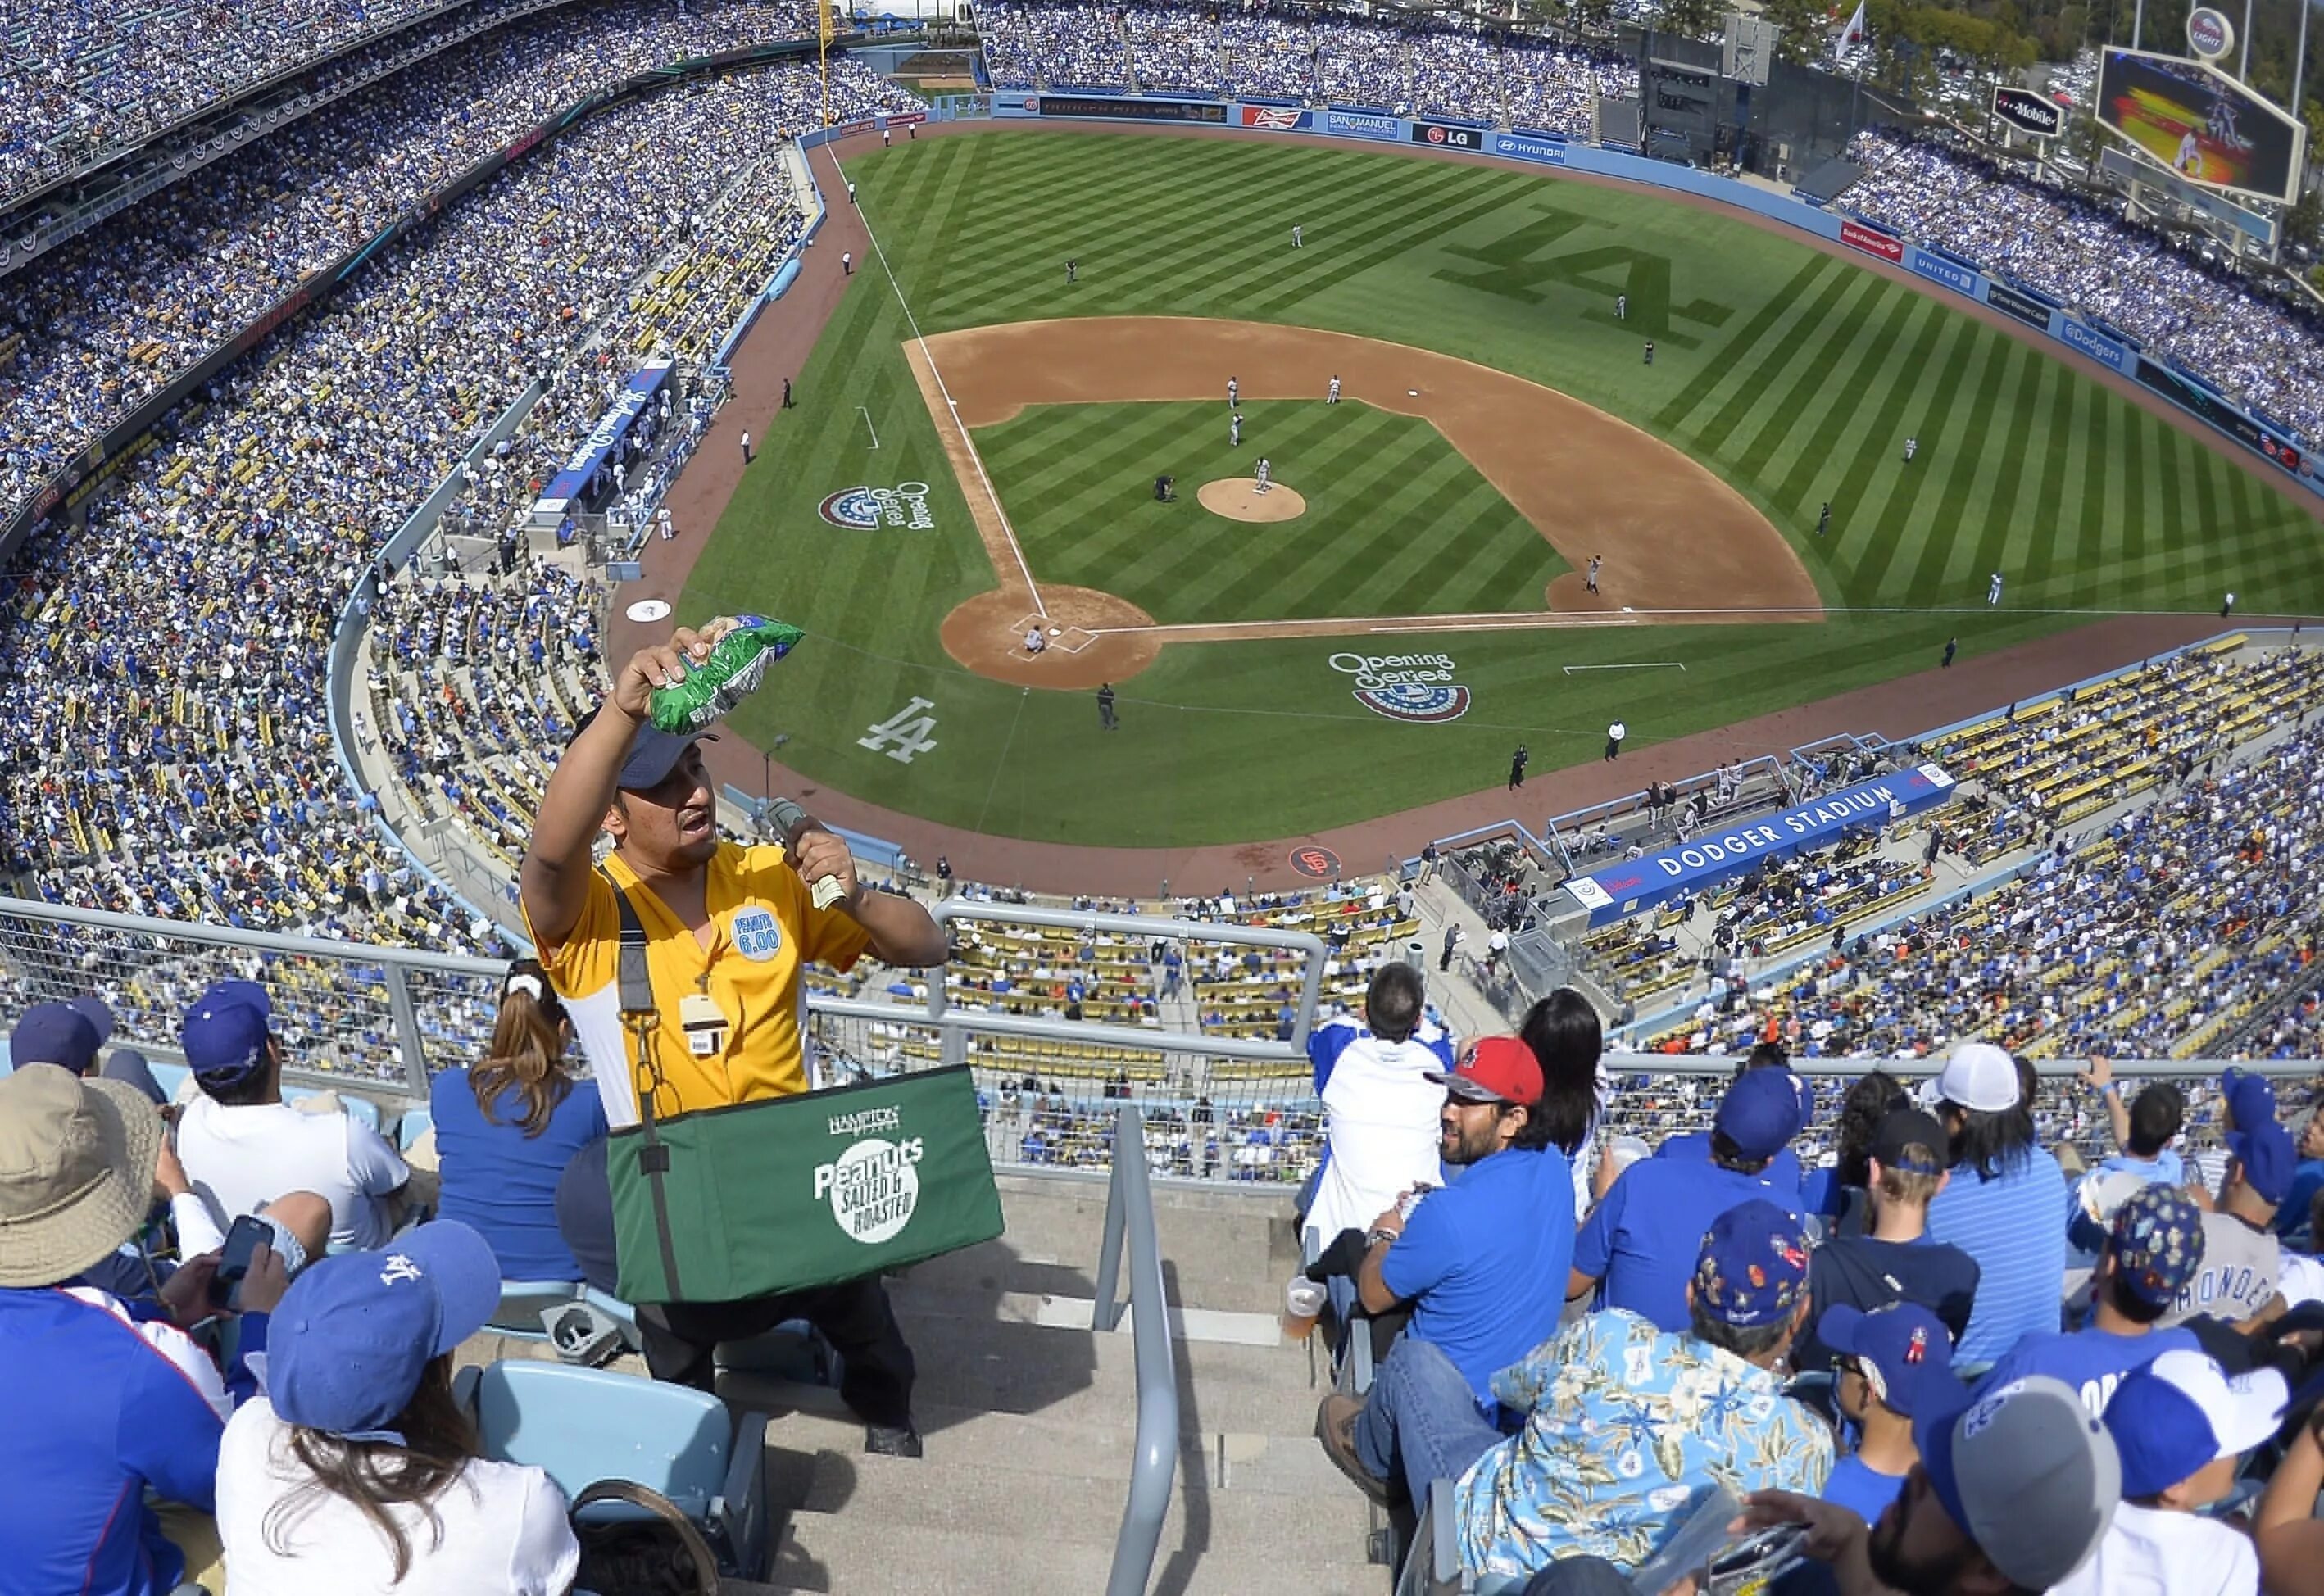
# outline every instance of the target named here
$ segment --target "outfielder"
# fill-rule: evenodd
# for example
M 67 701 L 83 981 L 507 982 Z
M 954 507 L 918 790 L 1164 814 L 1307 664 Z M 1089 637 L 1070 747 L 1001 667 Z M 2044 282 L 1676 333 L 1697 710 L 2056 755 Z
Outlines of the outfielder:
M 1304 247 L 1303 237 L 1303 229 L 1300 225 L 1295 224 L 1292 229 L 1292 234 L 1295 249 Z
M 1616 309 L 1618 320 L 1627 320 L 1627 293 L 1617 293 Z
M 1330 378 L 1326 401 L 1327 404 L 1338 404 L 1341 401 L 1341 378 L 1335 374 Z
M 1230 425 L 1230 434 L 1231 447 L 1240 447 L 1242 425 L 1241 418 L 1239 411 L 1231 411 Z
M 1908 436 L 1904 446 L 1904 460 L 1908 464 L 1914 459 L 1917 452 L 1917 438 Z
M 1645 343 L 1644 349 L 1644 364 L 1650 366 L 1654 363 L 1655 352 L 1655 344 L 1650 340 Z
M 1821 538 L 1827 534 L 1831 524 L 1831 503 L 1827 501 L 1822 503 L 1819 518 L 1816 535 Z
M 2003 592 L 2004 579 L 2000 573 L 1995 572 L 1990 578 L 1987 599 L 1988 605 L 1998 605 Z
M 1069 286 L 1074 284 L 1077 281 L 1077 259 L 1069 258 L 1065 263 L 1065 279 Z
M 1271 463 L 1267 457 L 1262 457 L 1256 462 L 1255 474 L 1255 492 L 1261 494 L 1269 493 L 1271 479 Z

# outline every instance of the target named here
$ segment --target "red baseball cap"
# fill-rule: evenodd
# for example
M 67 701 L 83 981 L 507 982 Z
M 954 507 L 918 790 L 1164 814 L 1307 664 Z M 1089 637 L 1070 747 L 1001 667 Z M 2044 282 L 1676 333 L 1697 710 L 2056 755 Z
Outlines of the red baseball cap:
M 1470 1102 L 1537 1105 L 1544 1092 L 1544 1079 L 1539 1062 L 1530 1047 L 1515 1036 L 1496 1036 L 1480 1038 L 1468 1048 L 1452 1072 L 1429 1072 L 1425 1078 L 1445 1086 L 1452 1094 Z

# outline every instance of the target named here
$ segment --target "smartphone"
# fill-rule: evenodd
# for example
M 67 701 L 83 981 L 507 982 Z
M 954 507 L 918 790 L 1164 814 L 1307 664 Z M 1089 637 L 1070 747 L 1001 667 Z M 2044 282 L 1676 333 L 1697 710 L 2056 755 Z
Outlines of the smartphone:
M 1767 1528 L 1726 1547 L 1709 1562 L 1703 1596 L 1762 1596 L 1774 1581 L 1804 1560 L 1802 1549 L 1807 1535 L 1804 1525 L 1784 1524 Z
M 208 1288 L 211 1305 L 224 1310 L 232 1306 L 235 1291 L 249 1269 L 254 1254 L 260 1246 L 272 1244 L 272 1228 L 254 1215 L 237 1216 L 227 1235 L 217 1268 Z

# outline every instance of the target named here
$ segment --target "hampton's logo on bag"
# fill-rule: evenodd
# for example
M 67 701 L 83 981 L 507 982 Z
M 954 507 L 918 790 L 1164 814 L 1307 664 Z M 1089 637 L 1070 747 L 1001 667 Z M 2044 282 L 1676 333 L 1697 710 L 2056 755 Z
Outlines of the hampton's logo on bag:
M 854 487 L 825 497 L 818 505 L 818 513 L 828 523 L 846 530 L 873 530 L 882 527 L 930 530 L 934 524 L 928 505 L 929 484 L 908 481 L 892 488 Z
M 1355 697 L 1360 704 L 1383 717 L 1409 724 L 1439 724 L 1460 718 L 1471 705 L 1471 690 L 1452 681 L 1456 666 L 1449 654 L 1367 656 L 1340 651 L 1329 657 L 1332 669 L 1356 677 Z
M 813 1177 L 815 1200 L 829 1200 L 834 1217 L 842 1231 L 860 1244 L 875 1245 L 894 1238 L 910 1222 L 919 1196 L 918 1166 L 925 1153 L 924 1141 L 918 1138 L 892 1140 L 868 1132 L 900 1130 L 902 1115 L 897 1106 L 883 1107 L 833 1116 L 826 1121 L 831 1135 L 859 1137 L 835 1160 L 816 1166 Z

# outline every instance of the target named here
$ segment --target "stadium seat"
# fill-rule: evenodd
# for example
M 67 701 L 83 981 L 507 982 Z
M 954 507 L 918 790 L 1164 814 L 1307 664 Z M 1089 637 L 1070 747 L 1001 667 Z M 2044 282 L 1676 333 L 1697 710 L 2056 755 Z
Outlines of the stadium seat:
M 396 1143 L 399 1150 L 408 1152 L 433 1126 L 431 1111 L 424 1107 L 417 1107 L 405 1111 L 397 1124 Z
M 659 1491 L 700 1527 L 717 1554 L 723 1577 L 763 1580 L 771 1556 L 764 1475 L 765 1415 L 750 1413 L 735 1420 L 718 1398 L 690 1388 L 613 1373 L 519 1359 L 462 1370 L 456 1379 L 455 1398 L 474 1420 L 484 1457 L 542 1468 L 571 1499 L 599 1481 L 625 1480 Z M 609 1520 L 632 1510 L 608 1505 Z

